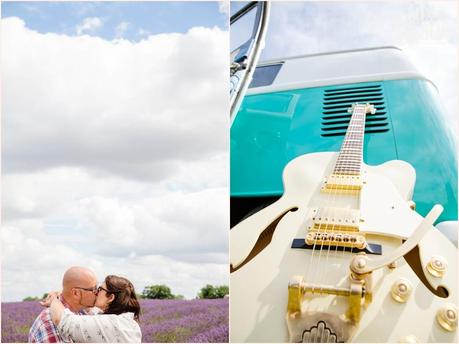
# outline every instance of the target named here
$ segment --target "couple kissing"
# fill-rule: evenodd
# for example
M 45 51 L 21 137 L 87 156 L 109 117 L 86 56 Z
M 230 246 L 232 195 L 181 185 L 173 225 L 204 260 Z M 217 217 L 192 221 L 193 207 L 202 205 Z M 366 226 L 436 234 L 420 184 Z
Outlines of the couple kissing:
M 51 292 L 41 303 L 46 308 L 38 315 L 29 332 L 28 341 L 45 343 L 58 342 L 87 342 L 91 343 L 100 342 L 120 342 L 124 343 L 133 342 L 141 342 L 141 332 L 139 324 L 140 306 L 132 283 L 125 278 L 113 275 L 107 276 L 102 284 L 98 285 L 96 274 L 87 268 L 74 266 L 68 269 L 64 274 L 62 282 L 62 292 Z

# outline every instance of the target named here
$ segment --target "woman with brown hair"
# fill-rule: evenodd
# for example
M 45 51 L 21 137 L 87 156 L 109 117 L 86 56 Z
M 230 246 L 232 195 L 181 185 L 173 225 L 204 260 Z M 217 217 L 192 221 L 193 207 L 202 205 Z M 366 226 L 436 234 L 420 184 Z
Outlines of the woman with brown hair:
M 131 282 L 125 278 L 113 275 L 109 275 L 105 279 L 104 283 L 97 288 L 97 297 L 94 306 L 101 311 L 94 315 L 76 315 L 66 309 L 60 300 L 57 292 L 50 293 L 44 305 L 49 306 L 52 320 L 57 327 L 64 341 L 79 342 L 141 342 L 141 331 L 138 323 L 140 311 L 140 306 L 136 296 L 134 288 Z

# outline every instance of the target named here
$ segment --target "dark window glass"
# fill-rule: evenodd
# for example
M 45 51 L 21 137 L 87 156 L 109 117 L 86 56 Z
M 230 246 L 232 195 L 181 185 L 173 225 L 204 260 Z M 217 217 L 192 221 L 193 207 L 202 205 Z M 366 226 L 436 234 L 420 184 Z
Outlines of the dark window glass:
M 279 64 L 263 66 L 257 67 L 254 72 L 252 80 L 249 86 L 251 88 L 271 85 L 278 74 L 283 64 L 279 63 Z

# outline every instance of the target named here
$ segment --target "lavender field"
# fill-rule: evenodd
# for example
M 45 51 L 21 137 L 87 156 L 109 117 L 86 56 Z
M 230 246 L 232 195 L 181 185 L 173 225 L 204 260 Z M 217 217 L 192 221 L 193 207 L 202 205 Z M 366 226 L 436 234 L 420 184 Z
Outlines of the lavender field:
M 140 322 L 143 342 L 192 342 L 196 343 L 213 342 L 228 342 L 228 323 L 229 319 L 228 310 L 228 299 L 209 300 L 141 300 L 142 313 Z M 35 318 L 43 308 L 37 302 L 24 302 L 2 303 L 1 316 L 1 342 L 27 342 L 27 336 L 29 329 Z

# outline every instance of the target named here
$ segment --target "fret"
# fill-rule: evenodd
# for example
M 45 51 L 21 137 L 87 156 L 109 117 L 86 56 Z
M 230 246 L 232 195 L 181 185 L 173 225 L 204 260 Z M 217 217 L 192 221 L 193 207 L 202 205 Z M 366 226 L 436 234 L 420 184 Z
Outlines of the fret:
M 335 167 L 338 168 L 353 168 L 360 169 L 361 167 L 361 165 L 356 165 L 348 164 L 346 165 L 340 165 Z
M 341 157 L 360 157 L 360 154 L 358 152 L 354 152 L 352 153 L 342 153 L 338 155 Z
M 335 166 L 338 168 L 359 168 L 362 166 L 360 165 L 354 165 L 348 164 L 350 165 L 345 165 Z
M 360 156 L 361 150 L 357 150 L 359 151 L 346 152 L 342 152 L 341 151 L 340 156 Z
M 354 164 L 351 163 L 347 164 L 341 164 L 335 166 L 337 167 L 359 167 L 362 165 L 360 164 Z
M 341 164 L 341 165 L 348 164 L 353 164 L 357 165 L 361 164 L 361 160 L 359 159 L 360 160 L 355 159 L 357 160 L 345 160 L 337 161 L 336 165 Z
M 341 162 L 350 161 L 362 161 L 361 157 L 359 156 L 355 156 L 355 155 L 353 156 L 348 158 L 340 156 L 338 156 L 337 161 L 343 161 Z
M 342 166 L 337 166 L 337 169 L 360 169 L 361 167 L 360 165 L 356 166 L 358 165 L 340 165 Z
M 362 145 L 355 145 L 351 146 L 346 146 L 345 149 L 352 148 L 356 150 L 352 153 L 354 154 L 356 154 L 360 155 L 362 151 Z
M 361 159 L 359 158 L 346 159 L 342 158 L 337 160 L 337 164 L 340 163 L 350 162 L 353 163 L 360 163 L 361 161 Z
M 354 104 L 352 110 L 352 114 L 343 142 L 334 167 L 334 173 L 356 174 L 360 174 L 363 161 L 362 157 L 363 153 L 363 148 L 365 129 L 365 125 L 366 113 L 368 108 L 368 104 L 365 105 L 361 104 Z M 374 112 L 374 108 L 370 108 Z
M 359 162 L 349 162 L 345 163 L 341 162 L 343 163 L 337 163 L 336 167 L 348 167 L 346 166 L 360 167 L 361 165 L 361 163 Z
M 339 158 L 337 159 L 337 163 L 343 162 L 342 163 L 346 162 L 359 163 L 361 162 L 361 158 L 360 157 L 358 158 Z

